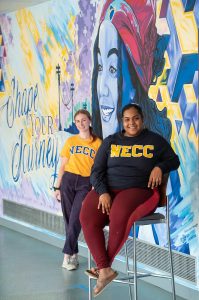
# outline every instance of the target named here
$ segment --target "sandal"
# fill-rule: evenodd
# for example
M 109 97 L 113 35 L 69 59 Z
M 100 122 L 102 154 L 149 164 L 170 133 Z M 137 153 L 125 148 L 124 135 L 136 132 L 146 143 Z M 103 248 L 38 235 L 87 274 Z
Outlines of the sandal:
M 98 279 L 99 275 L 99 271 L 98 268 L 92 268 L 89 270 L 88 268 L 85 272 L 85 274 L 90 277 L 94 279 Z
M 118 272 L 117 271 L 113 271 L 115 272 L 109 277 L 105 279 L 100 280 L 99 278 L 97 281 L 96 287 L 95 285 L 93 292 L 94 292 L 94 297 L 96 297 L 100 294 L 101 294 L 104 289 L 118 276 Z M 95 290 L 97 287 L 98 291 L 96 293 Z

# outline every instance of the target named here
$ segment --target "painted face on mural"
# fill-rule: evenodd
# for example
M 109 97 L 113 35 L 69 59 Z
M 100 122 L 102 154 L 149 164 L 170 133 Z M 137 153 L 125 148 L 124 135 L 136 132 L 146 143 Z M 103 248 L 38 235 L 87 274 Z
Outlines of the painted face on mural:
M 100 27 L 99 35 L 98 54 L 98 69 L 97 90 L 100 112 L 102 126 L 103 138 L 110 134 L 116 131 L 118 126 L 117 115 L 118 88 L 118 36 L 117 32 L 115 28 L 110 21 L 103 21 Z

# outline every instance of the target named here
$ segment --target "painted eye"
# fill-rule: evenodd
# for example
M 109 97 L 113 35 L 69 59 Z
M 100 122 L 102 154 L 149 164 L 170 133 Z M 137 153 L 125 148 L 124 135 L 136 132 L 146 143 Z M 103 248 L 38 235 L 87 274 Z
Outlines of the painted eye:
M 110 66 L 109 70 L 111 74 L 115 74 L 117 71 L 117 69 L 115 67 L 111 66 Z
M 98 68 L 97 66 L 98 72 L 101 72 L 103 69 L 102 65 L 98 64 Z

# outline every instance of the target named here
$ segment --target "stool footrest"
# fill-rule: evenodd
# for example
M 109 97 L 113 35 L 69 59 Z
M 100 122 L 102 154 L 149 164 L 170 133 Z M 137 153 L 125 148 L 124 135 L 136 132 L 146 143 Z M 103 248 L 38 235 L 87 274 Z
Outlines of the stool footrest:
M 155 273 L 151 273 L 137 272 L 137 276 L 138 274 L 137 278 L 146 277 L 152 276 L 154 277 L 158 277 L 171 279 L 172 277 L 170 275 L 162 274 Z M 134 272 L 132 271 L 127 271 L 129 275 L 130 274 L 134 274 Z
M 129 280 L 128 276 L 127 278 L 122 278 L 114 279 L 113 282 L 125 284 L 130 285 L 134 285 L 134 282 L 129 281 Z M 133 277 L 132 278 L 133 280 Z M 125 281 L 126 280 L 128 281 Z

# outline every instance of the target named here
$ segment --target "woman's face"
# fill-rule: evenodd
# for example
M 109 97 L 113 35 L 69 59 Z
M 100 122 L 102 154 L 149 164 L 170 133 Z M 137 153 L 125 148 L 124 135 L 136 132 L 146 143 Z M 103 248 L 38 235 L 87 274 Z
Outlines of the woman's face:
M 118 126 L 117 113 L 118 91 L 118 36 L 117 32 L 115 28 L 110 21 L 103 21 L 100 27 L 99 36 L 99 42 L 97 52 L 98 62 L 98 66 L 97 93 L 98 97 L 101 120 L 102 126 L 103 138 L 117 131 Z
M 86 115 L 82 113 L 78 113 L 80 114 L 76 115 L 75 120 L 75 124 L 77 128 L 79 131 L 80 132 L 87 132 L 89 131 L 90 123 L 91 122 L 87 115 Z
M 133 137 L 139 135 L 143 129 L 143 120 L 136 108 L 131 108 L 127 110 L 126 110 L 123 115 L 123 127 L 125 132 L 124 135 L 129 137 Z

